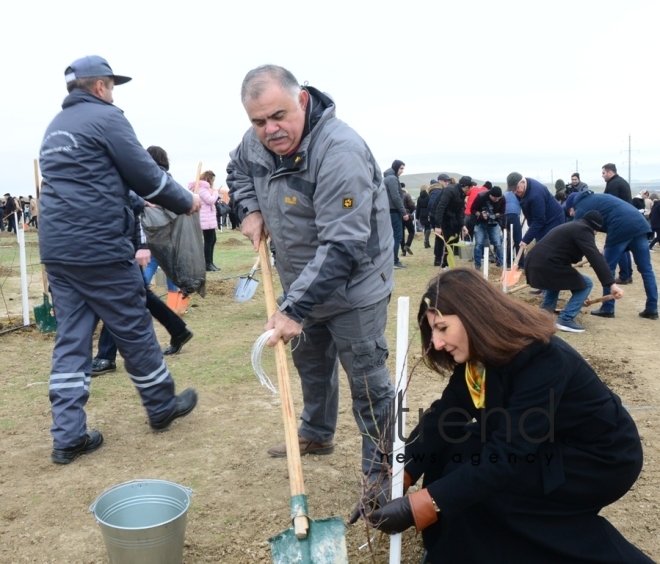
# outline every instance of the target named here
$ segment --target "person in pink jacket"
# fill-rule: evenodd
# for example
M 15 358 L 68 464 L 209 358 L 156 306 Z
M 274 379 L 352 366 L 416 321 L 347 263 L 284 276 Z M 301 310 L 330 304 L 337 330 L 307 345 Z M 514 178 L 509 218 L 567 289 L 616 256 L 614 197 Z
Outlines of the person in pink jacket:
M 201 174 L 199 183 L 198 192 L 201 202 L 201 208 L 199 214 L 200 222 L 204 240 L 204 252 L 207 271 L 217 271 L 221 269 L 216 267 L 213 262 L 213 252 L 216 241 L 217 217 L 215 204 L 219 196 L 218 190 L 213 188 L 215 174 L 209 170 Z M 195 182 L 191 182 L 188 187 L 193 192 L 195 187 Z

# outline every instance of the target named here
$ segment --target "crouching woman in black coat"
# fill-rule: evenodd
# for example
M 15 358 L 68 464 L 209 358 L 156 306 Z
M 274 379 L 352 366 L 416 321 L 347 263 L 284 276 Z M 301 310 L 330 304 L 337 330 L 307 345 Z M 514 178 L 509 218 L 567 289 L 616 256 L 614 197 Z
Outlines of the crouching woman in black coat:
M 390 534 L 415 526 L 421 531 L 430 563 L 458 562 L 465 563 L 646 563 L 653 562 L 630 543 L 598 512 L 627 493 L 642 469 L 642 447 L 635 424 L 618 397 L 603 382 L 577 351 L 553 335 L 556 328 L 550 315 L 503 294 L 472 269 L 456 269 L 442 273 L 431 282 L 421 302 L 418 315 L 426 364 L 435 371 L 454 370 L 440 400 L 435 401 L 407 440 L 405 485 L 422 482 L 419 490 L 373 511 L 368 517 L 372 525 Z

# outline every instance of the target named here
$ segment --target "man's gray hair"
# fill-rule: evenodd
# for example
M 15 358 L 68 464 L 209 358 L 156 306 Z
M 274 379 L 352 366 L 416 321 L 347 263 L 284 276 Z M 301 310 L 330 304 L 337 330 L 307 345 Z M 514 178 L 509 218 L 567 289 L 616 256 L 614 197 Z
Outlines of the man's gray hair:
M 106 76 L 100 76 L 96 77 L 87 77 L 75 79 L 67 83 L 67 89 L 70 94 L 74 89 L 78 88 L 88 92 L 92 93 L 94 86 L 98 80 L 102 80 L 107 88 L 109 88 L 112 81 L 112 77 Z
M 293 74 L 286 69 L 280 66 L 268 64 L 260 66 L 248 72 L 243 81 L 241 89 L 241 100 L 244 106 L 248 99 L 256 100 L 263 94 L 270 83 L 274 80 L 285 91 L 289 92 L 292 97 L 296 98 L 301 91 L 301 87 Z

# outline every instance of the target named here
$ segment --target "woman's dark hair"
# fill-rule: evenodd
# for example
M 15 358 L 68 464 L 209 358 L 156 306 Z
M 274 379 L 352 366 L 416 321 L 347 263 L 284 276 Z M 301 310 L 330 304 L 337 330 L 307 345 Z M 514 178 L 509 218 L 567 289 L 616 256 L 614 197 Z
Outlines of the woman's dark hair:
M 458 268 L 441 273 L 431 281 L 420 303 L 418 317 L 421 334 L 424 363 L 433 370 L 452 369 L 456 364 L 451 355 L 444 350 L 436 351 L 432 343 L 432 329 L 426 317 L 428 309 L 435 309 L 443 315 L 456 315 L 462 323 L 468 336 L 470 359 L 479 361 L 488 366 L 502 366 L 511 360 L 522 349 L 536 340 L 547 344 L 555 331 L 555 322 L 549 314 L 505 294 L 501 290 L 485 280 L 481 274 L 472 269 Z
M 170 164 L 167 153 L 164 149 L 158 146 L 149 146 L 146 150 L 157 164 L 168 172 Z
M 208 182 L 210 184 L 212 184 L 216 176 L 214 172 L 210 170 L 207 170 L 201 174 L 200 179 L 201 180 Z

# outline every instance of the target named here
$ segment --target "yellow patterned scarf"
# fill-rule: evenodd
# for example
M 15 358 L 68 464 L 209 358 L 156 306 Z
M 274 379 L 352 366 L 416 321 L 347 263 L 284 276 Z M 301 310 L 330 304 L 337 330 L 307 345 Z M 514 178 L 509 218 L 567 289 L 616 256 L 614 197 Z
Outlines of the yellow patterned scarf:
M 480 409 L 485 407 L 486 385 L 486 369 L 484 365 L 479 362 L 473 362 L 471 361 L 466 363 L 465 373 L 467 386 L 472 399 L 476 408 Z

